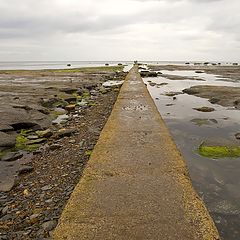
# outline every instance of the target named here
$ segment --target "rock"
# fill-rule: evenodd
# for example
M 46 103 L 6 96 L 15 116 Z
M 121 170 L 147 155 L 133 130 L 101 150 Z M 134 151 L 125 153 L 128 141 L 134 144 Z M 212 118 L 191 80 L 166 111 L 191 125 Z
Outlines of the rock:
M 76 140 L 72 139 L 73 140 L 69 140 L 69 143 L 73 144 L 76 143 Z
M 38 138 L 40 139 L 30 140 L 25 143 L 26 145 L 41 144 L 47 141 L 47 139 L 45 138 Z
M 16 104 L 11 106 L 14 108 L 18 108 L 23 109 L 27 111 L 32 110 L 32 107 L 26 105 Z
M 39 138 L 48 138 L 52 136 L 53 134 L 52 130 L 50 129 L 45 129 L 47 130 L 40 131 L 36 131 L 36 135 L 37 134 Z
M 38 222 L 38 219 L 40 215 L 41 214 L 34 214 L 30 216 L 29 221 L 31 224 L 36 224 L 34 223 Z
M 110 80 L 105 82 L 101 85 L 104 87 L 112 87 L 121 86 L 122 85 L 124 81 L 112 80 Z
M 204 71 L 198 70 L 196 70 L 195 73 L 204 73 Z
M 71 97 L 65 98 L 64 100 L 69 103 L 75 103 L 77 99 L 77 98 L 73 96 Z
M 13 131 L 15 129 L 13 127 L 5 124 L 0 124 L 0 131 L 3 132 Z
M 22 156 L 23 158 L 23 153 L 15 152 L 9 152 L 7 153 L 3 156 L 1 160 L 4 161 L 14 161 L 21 158 Z
M 173 97 L 173 96 L 183 94 L 182 92 L 168 92 L 164 95 L 168 96 Z
M 209 98 L 209 102 L 213 104 L 215 104 L 219 102 L 220 100 L 220 99 L 213 97 L 210 99 Z
M 155 72 L 150 71 L 152 72 L 148 71 L 141 71 L 140 73 L 141 77 L 156 77 L 159 75 L 157 74 L 159 73 Z
M 70 112 L 70 111 L 74 111 L 76 107 L 76 104 L 72 104 L 65 106 L 65 109 Z
M 37 135 L 28 135 L 27 138 L 29 140 L 35 140 L 39 138 Z
M 11 126 L 15 129 L 13 130 L 28 129 L 30 128 L 35 129 L 33 128 L 37 129 L 41 129 L 42 127 L 35 122 L 28 120 L 30 121 L 24 121 L 26 122 L 20 121 L 16 123 L 11 124 Z
M 16 143 L 16 138 L 13 136 L 3 132 L 0 132 L 0 147 L 14 147 Z
M 43 223 L 42 226 L 43 229 L 48 232 L 52 230 L 56 227 L 57 223 L 58 222 L 54 220 L 52 221 L 48 221 Z
M 53 151 L 54 150 L 59 149 L 63 146 L 59 144 L 53 144 L 51 145 L 50 145 L 49 149 Z
M 95 83 L 85 83 L 83 86 L 85 90 L 83 91 L 83 93 L 87 91 L 86 90 L 89 91 L 90 91 L 96 88 L 97 86 L 97 84 Z
M 43 191 L 47 191 L 52 189 L 52 186 L 48 185 L 45 186 L 40 189 Z
M 59 115 L 63 115 L 66 114 L 66 110 L 62 108 L 54 108 L 54 112 Z
M 72 94 L 78 91 L 77 90 L 76 88 L 64 88 L 59 91 L 64 92 L 68 94 Z
M 203 112 L 210 112 L 215 111 L 215 109 L 210 107 L 201 107 L 197 108 L 192 108 L 195 110 Z
M 67 102 L 62 99 L 55 97 L 57 98 L 44 99 L 40 100 L 42 101 L 40 102 L 43 107 L 49 108 L 64 107 L 69 103 Z
M 191 88 L 187 88 L 189 89 L 185 89 L 181 92 L 189 94 L 190 95 L 198 94 L 200 92 L 198 90 Z
M 109 91 L 104 87 L 101 87 L 99 90 L 100 93 L 105 94 Z
M 9 209 L 9 208 L 10 207 L 6 206 L 2 209 L 2 215 L 8 214 L 7 213 Z
M 75 129 L 66 129 L 64 128 L 57 131 L 59 132 L 57 133 L 59 138 L 66 137 L 67 136 L 68 137 L 72 135 L 78 131 Z
M 86 100 L 82 99 L 82 100 L 77 102 L 77 105 L 83 107 L 83 106 L 87 106 L 88 104 L 88 102 Z
M 35 169 L 33 167 L 26 165 L 23 166 L 22 165 L 18 171 L 18 173 L 19 175 L 29 173 L 33 171 Z
M 64 115 L 60 115 L 54 120 L 52 122 L 53 125 L 59 124 L 63 124 L 67 122 L 69 120 L 69 116 L 65 114 Z
M 240 133 L 236 133 L 235 136 L 236 139 L 240 140 Z

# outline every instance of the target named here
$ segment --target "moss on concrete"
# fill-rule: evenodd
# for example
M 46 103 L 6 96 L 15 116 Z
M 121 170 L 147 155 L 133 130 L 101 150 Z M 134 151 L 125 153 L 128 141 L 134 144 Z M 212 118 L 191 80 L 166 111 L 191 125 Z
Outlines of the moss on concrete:
M 240 157 L 240 146 L 204 146 L 203 144 L 199 147 L 198 151 L 201 156 L 212 158 L 227 158 L 225 157 L 231 158 L 235 158 Z

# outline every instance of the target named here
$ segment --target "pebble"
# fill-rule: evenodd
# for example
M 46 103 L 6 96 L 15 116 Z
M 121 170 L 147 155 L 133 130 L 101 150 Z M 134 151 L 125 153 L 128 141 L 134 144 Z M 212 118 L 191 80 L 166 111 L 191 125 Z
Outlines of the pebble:
M 43 229 L 48 232 L 52 230 L 56 227 L 57 223 L 57 221 L 51 220 L 53 221 L 48 221 L 43 223 L 42 226 Z
M 5 206 L 2 210 L 2 214 L 5 215 L 8 211 L 9 207 L 8 209 L 8 206 Z
M 40 189 L 43 191 L 51 190 L 52 188 L 52 186 L 48 185 L 45 186 Z
M 34 214 L 30 216 L 30 222 L 31 224 L 35 224 L 37 222 L 40 215 L 41 214 Z

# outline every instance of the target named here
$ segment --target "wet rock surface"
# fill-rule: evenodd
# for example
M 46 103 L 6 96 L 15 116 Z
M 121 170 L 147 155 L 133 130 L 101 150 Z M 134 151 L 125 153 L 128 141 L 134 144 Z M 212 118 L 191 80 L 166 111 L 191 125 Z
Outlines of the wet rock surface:
M 51 72 L 45 73 L 40 77 L 26 71 L 22 80 L 18 82 L 18 76 L 6 74 L 6 79 L 12 79 L 12 83 L 17 88 L 9 89 L 7 82 L 0 80 L 1 94 L 4 104 L 0 104 L 0 109 L 4 117 L 0 119 L 0 128 L 1 139 L 0 184 L 0 237 L 4 239 L 42 239 L 49 238 L 67 201 L 80 178 L 87 161 L 104 125 L 107 120 L 117 96 L 119 90 L 118 86 L 109 87 L 104 95 L 100 90 L 103 82 L 116 77 L 120 80 L 124 79 L 125 74 L 113 72 L 96 72 L 86 74 L 82 73 L 62 73 L 52 82 Z M 65 111 L 65 100 L 83 101 L 84 104 L 76 105 L 74 109 Z M 6 106 L 7 102 L 16 106 L 10 110 Z M 54 124 L 53 121 L 62 115 L 66 116 Z M 17 95 L 21 97 L 15 99 Z
M 213 104 L 218 104 L 225 107 L 233 107 L 236 109 L 240 109 L 240 87 L 219 86 L 201 85 L 197 86 L 194 86 L 190 88 L 186 89 L 183 90 L 183 92 L 188 94 L 193 95 L 200 97 L 209 99 L 209 101 Z

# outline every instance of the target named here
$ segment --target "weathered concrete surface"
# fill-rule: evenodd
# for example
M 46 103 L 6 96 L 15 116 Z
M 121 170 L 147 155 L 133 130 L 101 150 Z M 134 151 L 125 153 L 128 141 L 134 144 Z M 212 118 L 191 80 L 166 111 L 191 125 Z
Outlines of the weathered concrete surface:
M 53 239 L 79 239 L 83 240 L 94 239 L 104 240 L 117 239 L 187 239 L 191 240 L 198 239 L 220 239 L 217 230 L 204 205 L 193 189 L 190 181 L 184 161 L 172 140 L 167 129 L 156 108 L 135 66 L 130 72 L 126 79 L 112 113 L 93 152 L 83 177 L 75 189 L 62 215 L 60 222 L 53 235 Z

